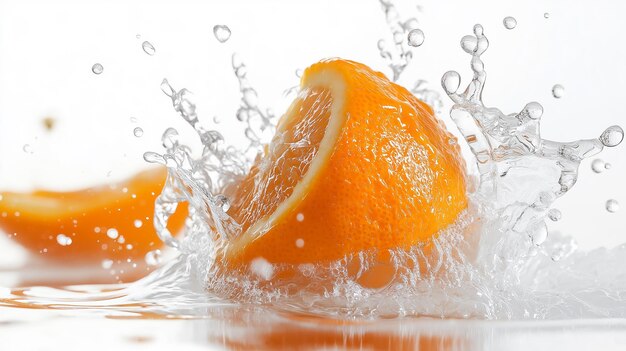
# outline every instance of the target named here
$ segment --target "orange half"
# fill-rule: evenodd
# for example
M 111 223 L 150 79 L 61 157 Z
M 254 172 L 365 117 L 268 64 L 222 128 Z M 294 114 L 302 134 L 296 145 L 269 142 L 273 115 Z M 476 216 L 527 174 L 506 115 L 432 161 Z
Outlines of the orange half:
M 246 264 L 259 257 L 271 263 L 310 263 L 334 260 L 363 250 L 376 249 L 406 248 L 430 239 L 453 222 L 467 206 L 464 164 L 456 140 L 435 116 L 432 109 L 404 88 L 391 82 L 383 75 L 360 63 L 333 58 L 310 66 L 302 77 L 299 95 L 278 123 L 276 135 L 261 158 L 236 190 L 229 214 L 242 225 L 242 233 L 223 250 L 226 261 L 232 265 Z
M 2 192 L 0 203 L 0 229 L 27 249 L 43 258 L 66 262 L 78 261 L 83 262 L 96 262 L 103 259 L 122 259 L 142 257 L 149 251 L 163 246 L 152 225 L 155 200 L 162 188 L 166 177 L 166 169 L 154 169 L 139 173 L 130 179 L 116 184 L 100 186 L 71 192 L 37 191 L 29 193 Z M 173 233 L 181 229 L 185 218 L 185 211 L 179 211 L 169 220 L 169 226 Z

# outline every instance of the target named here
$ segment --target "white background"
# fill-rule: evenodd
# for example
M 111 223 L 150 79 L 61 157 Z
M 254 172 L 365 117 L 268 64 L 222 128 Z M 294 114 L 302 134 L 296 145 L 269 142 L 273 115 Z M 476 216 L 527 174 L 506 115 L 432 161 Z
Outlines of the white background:
M 170 102 L 158 87 L 165 76 L 177 88 L 185 87 L 194 92 L 199 114 L 208 127 L 213 126 L 212 117 L 217 115 L 224 121 L 220 127 L 230 142 L 241 140 L 243 129 L 234 117 L 238 104 L 238 86 L 230 66 L 230 54 L 237 50 L 248 65 L 249 77 L 260 93 L 261 103 L 280 112 L 288 102 L 281 96 L 284 90 L 298 83 L 294 72 L 320 59 L 335 56 L 357 60 L 389 73 L 376 48 L 377 39 L 390 36 L 378 1 L 286 1 L 64 1 L 0 0 L 0 189 L 23 190 L 34 188 L 70 189 L 123 178 L 146 166 L 141 156 L 145 150 L 159 150 L 160 133 L 168 126 L 176 127 L 195 146 L 191 131 L 173 111 Z M 417 14 L 415 2 L 400 1 L 405 16 L 417 15 L 427 40 L 413 52 L 415 58 L 401 82 L 410 85 L 420 77 L 443 94 L 438 82 L 445 70 L 459 70 L 465 82 L 470 78 L 469 57 L 459 48 L 459 41 L 477 23 L 482 23 L 492 46 L 484 56 L 488 78 L 484 99 L 487 105 L 499 107 L 506 113 L 519 111 L 527 102 L 535 100 L 544 105 L 543 137 L 563 141 L 595 137 L 611 124 L 626 124 L 623 108 L 623 86 L 626 81 L 626 53 L 623 22 L 626 3 L 619 1 L 419 1 L 423 12 Z M 578 186 L 555 205 L 563 211 L 563 220 L 549 227 L 575 236 L 584 248 L 626 242 L 624 211 L 609 215 L 604 209 L 604 202 L 611 197 L 626 203 L 625 169 L 625 146 L 606 151 L 600 156 L 614 166 L 602 174 L 592 174 L 589 160 L 583 163 Z M 214 24 L 227 24 L 234 32 L 226 44 L 219 44 L 211 32 Z M 0 247 L 4 261 L 12 259 L 18 248 L 2 240 Z M 59 121 L 53 133 L 45 133 L 40 120 L 48 115 Z M 551 87 L 558 82 L 566 87 L 566 96 L 558 101 L 551 96 Z M 514 16 L 518 22 L 516 29 L 506 31 L 501 20 L 506 16 Z M 156 46 L 156 54 L 150 57 L 140 49 L 144 39 Z M 90 71 L 96 61 L 104 65 L 104 72 L 97 76 Z M 139 125 L 146 132 L 140 139 L 133 136 L 132 129 Z M 33 154 L 23 152 L 24 143 L 32 146 Z

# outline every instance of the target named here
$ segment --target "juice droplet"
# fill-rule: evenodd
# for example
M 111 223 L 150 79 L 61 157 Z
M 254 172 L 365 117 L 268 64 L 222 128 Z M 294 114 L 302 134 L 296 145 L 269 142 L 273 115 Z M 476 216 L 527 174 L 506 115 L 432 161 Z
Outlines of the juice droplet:
M 565 93 L 565 90 L 563 86 L 559 84 L 555 84 L 552 89 L 552 93 L 553 97 L 558 99 L 563 97 Z
M 515 28 L 517 24 L 517 22 L 515 18 L 510 16 L 508 16 L 504 18 L 503 23 L 505 27 L 505 28 L 510 30 Z
M 118 232 L 115 228 L 109 228 L 106 233 L 109 238 L 114 239 L 118 238 L 119 233 Z
M 302 213 L 298 213 L 296 216 L 296 220 L 300 222 L 304 221 L 304 215 Z
M 57 243 L 62 246 L 68 246 L 72 244 L 72 239 L 64 234 L 58 234 L 56 237 Z
M 609 147 L 614 147 L 618 145 L 623 141 L 624 135 L 624 130 L 619 126 L 615 125 L 609 127 L 603 132 L 599 138 L 603 145 Z
M 141 228 L 143 226 L 143 222 L 139 219 L 137 219 L 133 221 L 135 228 Z
M 591 164 L 591 166 L 592 170 L 596 173 L 602 173 L 606 168 L 606 166 L 603 160 L 599 159 L 594 159 Z
M 155 48 L 150 42 L 146 41 L 145 40 L 142 44 L 142 48 L 145 53 L 151 56 L 155 54 L 156 49 Z
M 555 222 L 560 220 L 562 218 L 562 214 L 560 210 L 556 209 L 550 209 L 548 212 L 548 218 L 553 221 Z
M 162 259 L 162 255 L 161 250 L 157 249 L 147 252 L 144 258 L 146 263 L 150 266 L 155 266 L 161 263 Z
M 113 261 L 109 259 L 103 259 L 101 263 L 102 268 L 106 269 L 110 269 L 112 267 L 113 263 Z
M 407 38 L 408 40 L 408 44 L 413 47 L 418 47 L 422 45 L 424 41 L 425 37 L 423 31 L 419 29 L 414 29 L 409 32 Z
M 215 25 L 213 28 L 213 32 L 215 37 L 220 43 L 223 43 L 230 39 L 231 34 L 231 31 L 228 26 L 224 25 Z
M 135 129 L 134 127 L 133 133 L 135 137 L 142 137 L 144 133 L 143 129 L 140 127 L 136 127 Z
M 95 63 L 92 67 L 92 72 L 97 75 L 101 74 L 103 71 L 103 66 L 99 63 Z
M 543 16 L 544 16 L 545 19 L 548 19 L 550 16 L 551 15 L 547 12 L 545 12 Z
M 606 201 L 605 207 L 608 212 L 613 213 L 617 212 L 619 209 L 619 203 L 617 200 L 613 199 L 610 199 Z

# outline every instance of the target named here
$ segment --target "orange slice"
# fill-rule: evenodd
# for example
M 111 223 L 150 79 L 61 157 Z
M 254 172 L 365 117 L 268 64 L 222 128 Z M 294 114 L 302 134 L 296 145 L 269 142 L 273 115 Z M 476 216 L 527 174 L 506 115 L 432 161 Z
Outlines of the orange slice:
M 301 92 L 279 122 L 276 135 L 261 158 L 235 191 L 229 214 L 242 225 L 242 233 L 224 249 L 224 258 L 231 265 L 246 264 L 261 257 L 271 263 L 308 263 L 334 260 L 362 250 L 377 249 L 406 248 L 428 240 L 452 223 L 467 206 L 464 163 L 455 139 L 435 116 L 432 109 L 404 88 L 389 81 L 384 75 L 356 62 L 338 59 L 332 59 L 315 64 L 306 70 L 301 81 Z
M 152 225 L 152 218 L 154 211 L 154 201 L 161 190 L 165 181 L 166 171 L 161 168 L 142 172 L 123 182 L 111 185 L 106 185 L 70 192 L 37 191 L 30 193 L 18 193 L 6 192 L 0 193 L 0 229 L 33 253 L 38 254 L 43 258 L 61 261 L 96 261 L 104 259 L 121 259 L 142 257 L 149 251 L 163 246 Z M 178 211 L 169 221 L 170 227 L 174 232 L 182 227 L 185 218 L 184 211 Z

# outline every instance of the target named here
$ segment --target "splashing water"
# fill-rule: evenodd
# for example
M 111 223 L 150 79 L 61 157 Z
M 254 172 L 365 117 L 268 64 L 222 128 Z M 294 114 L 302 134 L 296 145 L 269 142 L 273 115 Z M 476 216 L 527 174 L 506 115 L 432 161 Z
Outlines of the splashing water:
M 473 78 L 464 91 L 459 91 L 460 74 L 451 70 L 442 77 L 442 86 L 454 104 L 450 114 L 475 157 L 478 178 L 469 209 L 432 241 L 434 254 L 426 255 L 422 244 L 406 250 L 388 250 L 397 274 L 391 283 L 379 289 L 364 288 L 357 282 L 359 275 L 374 264 L 374 252 L 360 252 L 333 262 L 293 266 L 268 263 L 264 260 L 254 261 L 249 272 L 225 272 L 219 267 L 218 251 L 239 233 L 240 225 L 227 215 L 230 204 L 229 189 L 248 172 L 253 161 L 275 132 L 274 114 L 259 107 L 258 95 L 248 81 L 246 67 L 238 55 L 233 55 L 232 66 L 240 86 L 241 102 L 236 118 L 244 124 L 249 146 L 243 151 L 229 145 L 218 131 L 206 129 L 200 122 L 188 89 L 175 90 L 166 79 L 160 87 L 171 100 L 173 108 L 196 132 L 203 145 L 201 157 L 193 159 L 190 148 L 178 141 L 178 132 L 170 127 L 162 135 L 163 153 L 145 152 L 144 160 L 166 166 L 168 173 L 166 183 L 155 204 L 154 225 L 160 238 L 168 245 L 179 250 L 182 255 L 124 291 L 103 294 L 99 303 L 113 297 L 112 302 L 146 301 L 164 307 L 176 295 L 175 304 L 186 303 L 196 309 L 201 302 L 222 303 L 222 298 L 245 302 L 270 303 L 279 308 L 329 315 L 380 317 L 411 315 L 491 319 L 603 317 L 626 317 L 626 282 L 618 278 L 626 273 L 626 245 L 582 253 L 571 238 L 548 232 L 544 219 L 559 220 L 562 213 L 550 206 L 575 185 L 581 160 L 597 155 L 603 148 L 620 145 L 624 131 L 618 126 L 610 127 L 598 138 L 568 142 L 549 141 L 539 137 L 543 107 L 537 102 L 528 103 L 517 113 L 505 114 L 498 109 L 484 106 L 481 97 L 486 78 L 482 57 L 489 44 L 482 27 L 477 24 L 473 35 L 462 37 L 461 48 L 470 55 Z M 415 29 L 416 20 L 401 22 L 391 1 L 380 0 L 393 33 L 399 59 L 381 48 L 381 55 L 390 60 L 394 78 L 398 78 L 412 57 L 402 48 L 407 44 L 407 29 Z M 189 215 L 183 235 L 175 237 L 166 227 L 181 202 L 189 202 Z M 161 264 L 161 252 L 156 250 L 148 253 L 144 260 L 151 266 Z M 284 272 L 292 272 L 294 279 L 287 281 L 269 281 Z M 121 234 L 112 228 L 106 231 L 110 239 L 121 239 Z M 356 262 L 362 269 L 355 274 L 348 268 Z M 306 241 L 299 239 L 293 244 L 306 250 Z M 424 89 L 424 81 L 418 81 L 413 91 Z M 113 264 L 107 260 L 102 266 L 108 270 Z M 394 33 L 400 33 L 398 42 Z

